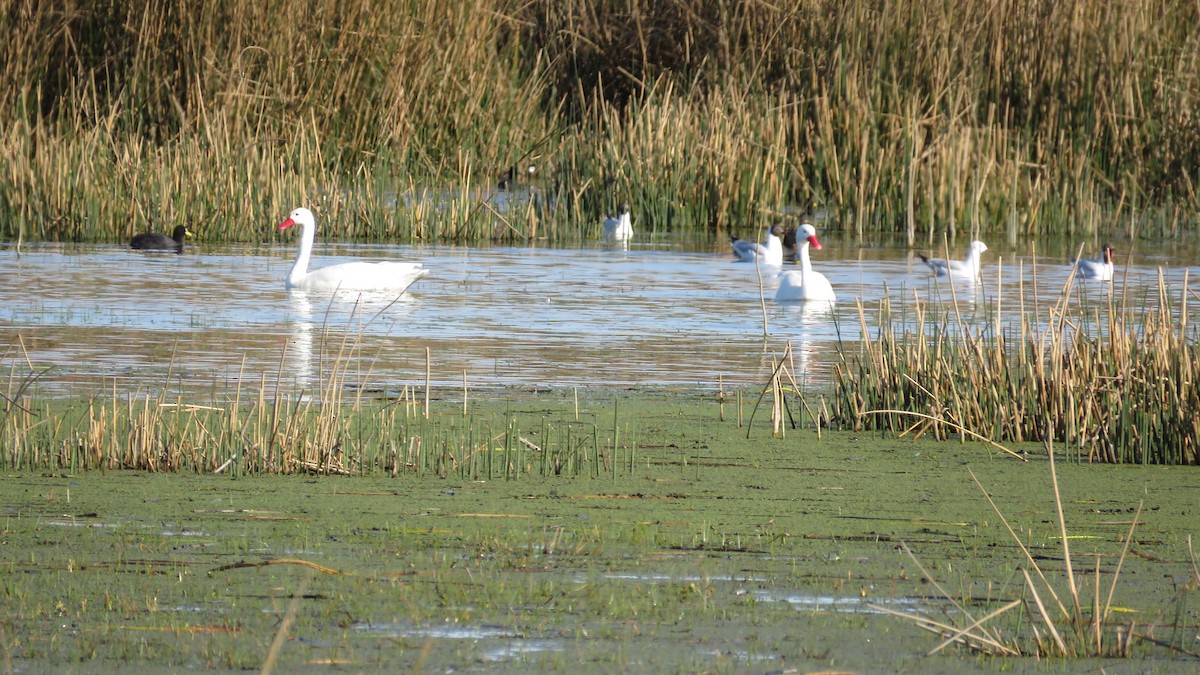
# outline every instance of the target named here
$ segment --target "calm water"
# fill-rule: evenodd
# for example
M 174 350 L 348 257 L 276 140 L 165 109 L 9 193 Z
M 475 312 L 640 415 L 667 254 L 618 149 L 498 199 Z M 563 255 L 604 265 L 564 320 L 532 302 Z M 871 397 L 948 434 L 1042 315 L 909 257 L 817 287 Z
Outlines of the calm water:
M 763 384 L 788 341 L 793 345 L 797 377 L 814 386 L 827 383 L 839 336 L 853 344 L 861 334 L 860 305 L 870 327 L 884 298 L 890 301 L 896 319 L 910 321 L 916 299 L 953 312 L 954 298 L 967 321 L 980 321 L 997 308 L 1014 322 L 1022 302 L 1048 307 L 1058 300 L 1068 277 L 1070 250 L 1037 255 L 996 245 L 985 256 L 983 284 L 935 282 L 912 253 L 902 246 L 863 247 L 827 239 L 825 249 L 813 256 L 840 296 L 835 309 L 774 303 L 775 273 L 764 267 L 761 296 L 755 265 L 734 262 L 727 251 L 696 251 L 634 242 L 629 250 L 317 245 L 313 267 L 356 259 L 397 259 L 423 262 L 432 272 L 400 298 L 308 295 L 286 291 L 282 283 L 294 255 L 293 245 L 241 248 L 196 246 L 183 255 L 136 253 L 122 246 L 27 245 L 19 257 L 11 246 L 0 250 L 0 339 L 5 373 L 13 383 L 44 368 L 36 388 L 40 393 L 181 390 L 312 391 L 327 379 L 336 360 L 346 365 L 348 387 L 395 393 L 407 385 L 424 386 L 427 348 L 435 385 L 461 390 L 464 378 L 471 389 L 511 386 L 526 388 L 588 386 L 716 387 L 719 377 L 729 387 Z M 1194 290 L 1198 271 L 1180 251 L 1141 245 L 1136 255 L 1121 254 L 1114 293 L 1141 307 L 1156 298 L 1160 269 L 1178 302 L 1186 276 Z M 1104 301 L 1109 285 L 1080 282 L 1070 297 L 1072 302 Z M 1189 314 L 1200 311 L 1193 294 Z

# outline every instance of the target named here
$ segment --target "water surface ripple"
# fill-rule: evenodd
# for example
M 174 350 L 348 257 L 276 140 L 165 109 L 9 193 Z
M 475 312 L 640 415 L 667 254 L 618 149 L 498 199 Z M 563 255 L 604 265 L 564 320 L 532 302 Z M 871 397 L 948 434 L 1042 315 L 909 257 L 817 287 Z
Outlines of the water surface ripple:
M 788 341 L 793 345 L 796 375 L 807 384 L 826 384 L 838 344 L 854 345 L 865 323 L 873 331 L 883 299 L 891 303 L 893 320 L 912 322 L 917 299 L 977 324 L 1000 310 L 1003 325 L 1014 325 L 1022 303 L 1050 306 L 1059 298 L 1071 268 L 1064 261 L 995 250 L 986 255 L 983 284 L 937 282 L 910 251 L 898 248 L 830 244 L 813 259 L 840 295 L 836 308 L 774 303 L 775 270 L 757 268 L 722 253 L 634 245 L 630 250 L 584 249 L 412 247 L 344 244 L 317 246 L 314 267 L 364 258 L 420 261 L 433 272 L 403 296 L 315 295 L 286 291 L 282 284 L 294 252 L 289 245 L 251 249 L 195 246 L 182 255 L 137 253 L 121 246 L 36 245 L 0 250 L 0 343 L 13 378 L 44 370 L 36 386 L 44 393 L 172 388 L 225 391 L 237 386 L 316 390 L 338 360 L 346 366 L 347 386 L 394 394 L 407 385 L 424 385 L 427 347 L 435 386 L 516 387 L 627 386 L 681 387 L 762 384 Z M 1139 307 L 1152 304 L 1161 270 L 1174 298 L 1183 298 L 1184 274 L 1196 275 L 1166 252 L 1141 255 L 1118 272 L 1116 284 L 1076 283 L 1070 301 L 1104 303 L 1111 293 Z

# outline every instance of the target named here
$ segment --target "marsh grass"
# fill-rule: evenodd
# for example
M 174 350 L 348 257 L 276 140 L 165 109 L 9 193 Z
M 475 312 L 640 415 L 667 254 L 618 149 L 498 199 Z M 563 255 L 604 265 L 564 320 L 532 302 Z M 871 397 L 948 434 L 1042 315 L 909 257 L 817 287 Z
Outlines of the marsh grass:
M 122 0 L 99 7 L 34 2 L 0 14 L 6 36 L 0 70 L 0 233 L 10 238 L 117 242 L 150 224 L 188 222 L 208 241 L 255 241 L 296 204 L 316 207 L 329 238 L 484 242 L 594 237 L 602 214 L 628 200 L 644 232 L 722 236 L 725 231 L 758 232 L 765 219 L 785 209 L 822 210 L 831 223 L 857 233 L 902 232 L 910 242 L 984 231 L 1027 236 L 1049 233 L 1174 236 L 1194 222 L 1200 83 L 1194 75 L 1200 43 L 1188 28 L 1200 20 L 1192 3 L 1089 3 L 1040 9 L 972 0 L 916 5 L 906 2 L 729 3 L 475 0 L 458 4 L 384 2 L 370 7 L 288 1 L 266 5 L 223 0 L 189 12 L 162 0 L 137 3 Z M 499 175 L 526 162 L 540 167 L 527 205 L 513 210 L 493 200 Z
M 1200 464 L 1200 392 L 1194 382 L 1200 367 L 1195 331 L 1187 316 L 1187 278 L 1180 296 L 1173 295 L 1160 274 L 1157 293 L 1145 299 L 1127 299 L 1119 288 L 1095 305 L 1079 295 L 1074 277 L 1068 279 L 1057 301 L 1045 308 L 1026 302 L 1022 288 L 1017 329 L 1006 330 L 1000 302 L 982 312 L 965 313 L 958 298 L 949 312 L 918 299 L 913 317 L 895 317 L 884 299 L 877 325 L 870 329 L 860 306 L 863 338 L 857 348 L 844 348 L 834 368 L 831 423 L 849 428 L 887 430 L 903 436 L 976 437 L 998 442 L 1051 441 L 1067 445 L 1067 454 L 1081 461 L 1113 463 Z
M 248 387 L 242 377 L 232 394 L 201 402 L 168 393 L 170 387 L 123 392 L 116 389 L 78 401 L 47 400 L 31 397 L 30 388 L 42 373 L 30 363 L 10 364 L 0 441 L 0 467 L 9 470 L 62 469 L 128 469 L 164 472 L 251 474 L 384 475 L 416 474 L 479 480 L 517 480 L 541 476 L 626 476 L 638 471 L 637 421 L 614 405 L 611 422 L 593 413 L 581 415 L 576 401 L 574 414 L 504 415 L 467 413 L 465 384 L 462 407 L 441 404 L 428 385 L 428 369 L 423 387 L 416 381 L 392 392 L 371 385 L 372 361 L 361 358 L 362 336 L 373 316 L 357 330 L 337 331 L 322 325 L 320 343 L 320 379 L 315 392 L 286 391 L 263 382 L 256 388 Z M 286 348 L 280 359 L 281 370 L 286 359 Z

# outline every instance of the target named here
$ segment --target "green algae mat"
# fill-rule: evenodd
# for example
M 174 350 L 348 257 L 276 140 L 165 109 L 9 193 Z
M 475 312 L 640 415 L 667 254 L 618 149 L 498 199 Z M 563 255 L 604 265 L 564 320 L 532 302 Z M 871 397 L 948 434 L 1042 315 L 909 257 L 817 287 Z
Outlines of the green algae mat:
M 1015 448 L 1025 462 L 981 442 L 943 442 L 801 427 L 776 437 L 760 415 L 751 428 L 733 409 L 699 397 L 621 394 L 577 402 L 551 393 L 472 403 L 472 418 L 523 419 L 522 451 L 463 471 L 449 455 L 439 470 L 396 469 L 359 475 L 244 475 L 116 471 L 7 473 L 0 482 L 0 672 L 573 672 L 1072 672 L 1174 672 L 1197 667 L 1197 576 L 1190 552 L 1200 497 L 1195 468 L 1092 465 L 1061 457 L 1054 464 L 1072 565 L 1067 566 L 1050 463 L 1041 445 Z M 962 627 L 1008 605 L 1012 608 L 987 620 L 988 630 L 1023 656 L 996 656 L 923 627 L 917 618 Z M 1069 577 L 1089 621 L 1101 606 L 1104 621 L 1079 627 L 1058 614 L 1048 587 L 1073 614 Z M 1045 657 L 1057 633 L 1078 656 Z M 450 414 L 425 421 L 428 429 L 462 422 Z M 574 433 L 582 449 L 566 457 L 544 456 L 571 446 Z M 1026 577 L 1046 577 L 1031 590 Z

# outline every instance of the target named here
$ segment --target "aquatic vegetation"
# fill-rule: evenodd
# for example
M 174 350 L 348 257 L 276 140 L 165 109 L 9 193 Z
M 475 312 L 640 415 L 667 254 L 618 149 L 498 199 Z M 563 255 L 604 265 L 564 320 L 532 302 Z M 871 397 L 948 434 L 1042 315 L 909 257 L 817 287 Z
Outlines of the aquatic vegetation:
M 329 239 L 478 242 L 599 238 L 601 214 L 627 199 L 643 233 L 751 236 L 779 216 L 808 210 L 854 233 L 901 232 L 910 242 L 991 232 L 1028 236 L 1051 232 L 1172 236 L 1184 230 L 1195 207 L 1196 110 L 1200 89 L 1194 73 L 1196 6 L 1186 3 L 1088 3 L 1033 12 L 980 0 L 917 5 L 896 1 L 773 3 L 634 2 L 620 8 L 598 0 L 478 0 L 463 4 L 385 2 L 365 7 L 284 2 L 261 6 L 226 0 L 188 14 L 162 1 L 71 8 L 44 1 L 0 18 L 6 34 L 0 76 L 0 236 L 10 239 L 124 241 L 146 223 L 189 224 L 206 241 L 256 241 L 279 214 L 300 203 L 318 209 Z M 528 180 L 515 181 L 516 166 L 538 167 Z
M 1002 330 L 999 304 L 981 323 L 965 320 L 957 304 L 950 315 L 918 301 L 911 321 L 893 315 L 885 303 L 873 332 L 864 328 L 859 346 L 842 346 L 827 423 L 853 429 L 884 429 L 903 435 L 950 437 L 963 428 L 982 438 L 1005 442 L 1052 441 L 1066 445 L 1068 454 L 1087 461 L 1122 463 L 1200 464 L 1200 390 L 1194 384 L 1200 365 L 1195 328 L 1188 322 L 1186 277 L 1177 304 L 1160 276 L 1157 295 L 1134 302 L 1114 293 L 1098 305 L 1071 305 L 1073 280 L 1069 280 L 1058 301 L 1049 307 L 1022 306 L 1019 334 L 1011 335 Z M 922 415 L 915 423 L 907 414 Z

